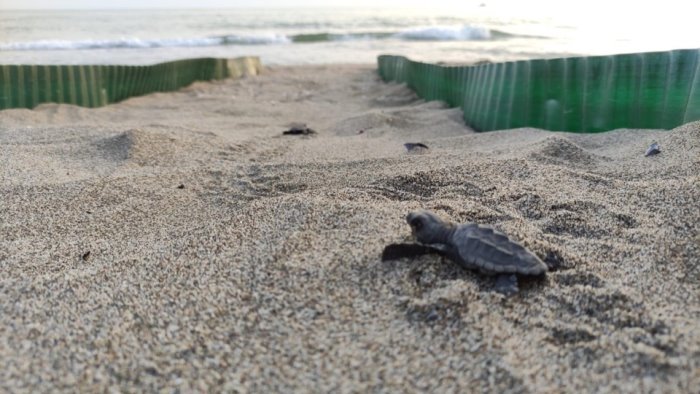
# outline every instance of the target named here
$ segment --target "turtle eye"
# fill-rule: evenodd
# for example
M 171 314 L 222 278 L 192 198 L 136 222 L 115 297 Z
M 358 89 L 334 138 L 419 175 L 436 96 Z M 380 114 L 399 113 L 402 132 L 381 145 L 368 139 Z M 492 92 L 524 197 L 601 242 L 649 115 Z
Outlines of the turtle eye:
M 416 218 L 412 220 L 411 219 L 410 225 L 416 230 L 420 230 L 423 226 L 423 222 L 420 218 Z

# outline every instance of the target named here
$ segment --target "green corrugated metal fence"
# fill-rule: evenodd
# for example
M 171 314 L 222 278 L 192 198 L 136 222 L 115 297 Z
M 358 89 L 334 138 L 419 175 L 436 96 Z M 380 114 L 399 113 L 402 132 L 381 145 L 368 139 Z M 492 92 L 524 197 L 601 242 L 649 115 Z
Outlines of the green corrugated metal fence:
M 199 80 L 209 80 L 258 74 L 262 68 L 260 61 L 257 57 L 245 57 L 233 59 L 223 59 L 207 58 L 182 60 L 146 66 L 96 65 L 8 65 L 0 66 L 0 109 L 15 108 L 33 108 L 39 104 L 49 102 L 74 104 L 87 107 L 96 107 L 120 101 L 130 97 L 156 92 L 173 91 Z
M 463 110 L 465 122 L 476 130 L 483 131 L 523 127 L 535 127 L 551 130 L 581 132 L 597 132 L 621 128 L 652 128 L 669 129 L 688 122 L 700 119 L 700 49 L 661 52 L 588 57 L 530 60 L 469 66 L 444 66 L 413 61 L 401 56 L 382 55 L 378 59 L 379 74 L 386 81 L 404 82 L 425 100 L 442 100 Z

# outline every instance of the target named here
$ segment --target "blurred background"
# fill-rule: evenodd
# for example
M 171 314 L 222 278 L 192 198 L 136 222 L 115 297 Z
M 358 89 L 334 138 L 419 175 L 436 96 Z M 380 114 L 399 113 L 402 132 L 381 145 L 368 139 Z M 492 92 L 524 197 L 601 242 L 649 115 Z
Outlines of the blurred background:
M 378 54 L 402 54 L 414 59 L 434 62 L 465 63 L 585 55 L 598 55 L 700 47 L 700 24 L 696 22 L 700 4 L 683 0 L 654 1 L 640 4 L 624 1 L 483 0 L 479 1 L 409 0 L 297 1 L 191 0 L 124 0 L 117 2 L 90 0 L 0 0 L 0 64 L 149 64 L 184 58 L 211 57 L 261 56 L 264 65 L 344 63 L 374 64 Z

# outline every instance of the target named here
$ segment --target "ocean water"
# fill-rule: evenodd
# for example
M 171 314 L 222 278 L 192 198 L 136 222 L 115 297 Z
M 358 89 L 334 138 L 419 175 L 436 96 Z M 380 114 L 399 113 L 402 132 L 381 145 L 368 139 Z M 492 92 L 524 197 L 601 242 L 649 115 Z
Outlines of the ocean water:
M 700 23 L 656 20 L 653 24 L 633 18 L 575 18 L 530 13 L 525 17 L 484 6 L 456 10 L 364 9 L 338 8 L 295 9 L 121 10 L 79 11 L 0 11 L 0 64 L 149 64 L 184 58 L 213 57 L 260 56 L 265 65 L 348 63 L 374 64 L 379 53 L 402 54 L 418 60 L 435 62 L 466 63 L 485 60 L 498 61 L 534 58 L 624 53 L 700 47 Z

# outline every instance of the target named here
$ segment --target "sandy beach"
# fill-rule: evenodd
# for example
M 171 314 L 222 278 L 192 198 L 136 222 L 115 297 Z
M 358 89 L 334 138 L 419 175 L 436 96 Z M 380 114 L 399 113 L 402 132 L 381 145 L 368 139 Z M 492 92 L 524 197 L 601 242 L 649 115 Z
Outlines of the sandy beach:
M 670 130 L 619 130 L 598 134 L 574 134 L 525 129 L 475 133 L 463 124 L 461 111 L 419 99 L 403 85 L 381 83 L 373 66 L 336 66 L 272 67 L 256 78 L 197 83 L 178 92 L 153 94 L 97 109 L 52 104 L 0 112 L 0 389 L 4 392 L 135 392 L 178 389 L 182 392 L 586 392 L 697 392 L 700 381 L 700 121 Z M 494 279 L 463 269 L 436 255 L 382 262 L 380 257 L 385 244 L 410 241 L 407 212 L 428 209 L 450 221 L 489 224 L 529 247 L 551 267 L 544 279 L 522 282 L 520 294 L 507 298 L 493 291 Z M 281 135 L 291 122 L 303 122 L 318 132 L 313 136 Z M 406 153 L 404 142 L 422 142 L 430 148 L 422 154 Z M 662 154 L 643 157 L 650 142 L 659 141 Z

